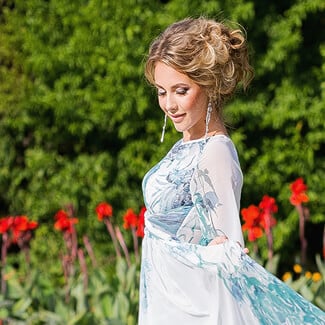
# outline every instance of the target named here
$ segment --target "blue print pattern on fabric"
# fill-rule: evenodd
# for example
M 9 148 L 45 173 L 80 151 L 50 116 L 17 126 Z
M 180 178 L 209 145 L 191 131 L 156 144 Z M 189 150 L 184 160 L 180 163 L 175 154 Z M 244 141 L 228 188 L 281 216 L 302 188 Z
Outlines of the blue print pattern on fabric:
M 306 325 L 325 325 L 325 313 L 302 297 L 258 264 L 242 251 L 243 243 L 239 213 L 242 176 L 235 147 L 227 136 L 217 136 L 209 139 L 185 142 L 179 141 L 161 161 L 147 173 L 143 181 L 144 198 L 147 209 L 145 216 L 145 236 L 142 243 L 142 263 L 141 267 L 139 325 L 263 325 Z M 208 245 L 211 240 L 222 233 L 230 239 L 219 245 Z

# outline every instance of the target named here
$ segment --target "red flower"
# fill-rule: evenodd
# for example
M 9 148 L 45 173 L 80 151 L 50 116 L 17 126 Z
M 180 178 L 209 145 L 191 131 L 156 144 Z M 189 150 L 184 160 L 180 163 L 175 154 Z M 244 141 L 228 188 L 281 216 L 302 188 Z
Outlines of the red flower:
M 29 221 L 27 216 L 23 215 L 21 216 L 10 216 L 5 218 L 1 218 L 0 221 L 0 233 L 11 232 L 12 240 L 13 243 L 17 243 L 19 239 L 21 239 L 25 233 L 29 230 L 35 229 L 38 225 L 38 223 L 34 221 Z
M 59 210 L 55 215 L 55 217 L 54 215 L 55 220 L 64 219 L 68 218 L 68 214 L 63 210 Z
M 113 209 L 111 205 L 105 202 L 101 202 L 103 203 L 98 204 L 95 210 L 96 210 L 99 222 L 100 221 L 101 221 L 106 217 L 112 217 L 113 213 Z
M 137 226 L 138 222 L 138 216 L 134 213 L 133 209 L 129 208 L 126 212 L 123 218 L 124 222 L 123 227 L 125 228 L 123 229 L 135 228 Z
M 299 205 L 304 202 L 308 202 L 309 200 L 309 198 L 306 193 L 305 193 L 307 189 L 307 185 L 305 184 L 304 183 L 303 178 L 298 178 L 297 180 L 290 184 L 290 188 L 292 193 L 290 197 L 290 201 L 292 205 L 297 206 L 295 205 Z
M 146 208 L 144 207 L 142 207 L 139 213 L 138 220 L 137 229 L 137 233 L 136 231 L 137 236 L 143 238 L 144 236 L 144 230 L 145 222 L 144 215 L 146 211 Z
M 123 218 L 124 219 L 124 223 L 123 225 L 124 229 L 128 229 L 133 228 L 131 229 L 136 229 L 135 233 L 137 237 L 144 237 L 144 216 L 146 209 L 145 207 L 142 207 L 138 215 L 137 216 L 131 208 L 127 210 Z
M 32 230 L 38 227 L 38 222 L 34 221 L 29 221 L 28 225 L 28 229 L 31 230 Z
M 11 229 L 12 230 L 13 238 L 13 242 L 17 242 L 19 238 L 20 238 L 22 233 L 28 230 L 28 218 L 25 216 L 16 216 L 13 221 Z
M 18 216 L 14 217 L 14 222 L 13 220 L 12 228 L 20 231 L 24 231 L 28 230 L 28 220 L 27 216 L 23 215 L 22 216 Z
M 13 221 L 13 217 L 9 216 L 10 217 L 1 218 L 0 221 L 0 233 L 3 234 L 9 231 Z
M 267 211 L 271 213 L 275 213 L 278 211 L 278 207 L 277 206 L 274 198 L 267 195 L 264 195 L 261 202 L 260 201 L 259 208 L 262 210 Z
M 76 218 L 69 218 L 67 213 L 63 210 L 59 210 L 55 215 L 54 217 L 56 220 L 55 225 L 54 223 L 54 228 L 57 230 L 64 232 L 72 233 L 73 229 L 73 225 L 78 223 L 78 219 Z
M 276 220 L 277 219 L 273 218 L 272 214 L 277 212 L 278 211 L 278 207 L 277 206 L 274 198 L 267 195 L 264 195 L 261 202 L 260 201 L 259 207 L 261 210 L 261 224 L 266 231 L 269 231 L 272 227 L 276 225 Z
M 241 211 L 242 216 L 245 222 L 245 223 L 242 227 L 243 230 L 247 230 L 248 232 L 248 240 L 252 242 L 253 241 L 254 241 L 258 238 L 262 237 L 263 233 L 263 231 L 261 227 L 261 224 L 262 220 L 260 211 L 258 207 L 254 205 L 251 205 L 247 208 L 243 208 Z

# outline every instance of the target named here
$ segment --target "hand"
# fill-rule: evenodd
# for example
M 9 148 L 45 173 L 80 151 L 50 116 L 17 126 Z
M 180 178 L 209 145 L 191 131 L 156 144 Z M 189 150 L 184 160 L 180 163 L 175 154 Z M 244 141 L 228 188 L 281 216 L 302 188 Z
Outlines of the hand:
M 228 237 L 227 237 L 223 235 L 222 236 L 218 236 L 213 239 L 209 242 L 208 246 L 221 244 L 225 242 L 227 239 L 228 241 Z
M 245 247 L 243 250 L 244 253 L 247 254 L 249 253 L 249 249 Z M 236 243 L 238 243 L 241 248 L 243 246 L 238 242 Z
M 227 236 L 221 235 L 223 236 L 218 236 L 214 238 L 214 239 L 209 242 L 208 246 L 221 244 L 225 242 L 225 241 L 229 239 L 228 238 Z M 249 249 L 245 247 L 243 250 L 244 253 L 247 254 L 249 253 Z M 242 245 L 238 242 L 238 243 L 240 246 Z

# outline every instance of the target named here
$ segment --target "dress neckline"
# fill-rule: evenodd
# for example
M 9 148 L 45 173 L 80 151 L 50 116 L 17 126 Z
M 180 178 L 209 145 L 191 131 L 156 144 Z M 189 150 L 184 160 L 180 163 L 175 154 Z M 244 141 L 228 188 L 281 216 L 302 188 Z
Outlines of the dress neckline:
M 221 138 L 230 139 L 229 136 L 228 136 L 224 134 L 217 134 L 210 136 L 205 138 L 205 137 L 197 139 L 196 139 L 185 141 L 182 139 L 179 140 L 180 144 L 184 145 L 193 143 L 198 142 L 205 141 L 209 140 L 213 138 Z

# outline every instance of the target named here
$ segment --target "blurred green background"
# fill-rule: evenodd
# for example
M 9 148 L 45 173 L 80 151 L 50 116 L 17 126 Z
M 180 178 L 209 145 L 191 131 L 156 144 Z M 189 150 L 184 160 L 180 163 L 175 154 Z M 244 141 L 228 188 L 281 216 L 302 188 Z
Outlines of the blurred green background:
M 151 41 L 170 23 L 188 16 L 196 17 L 202 15 L 216 19 L 234 21 L 244 26 L 247 32 L 252 64 L 255 70 L 255 79 L 246 93 L 239 92 L 224 109 L 231 136 L 237 147 L 244 175 L 242 207 L 258 203 L 265 193 L 275 198 L 280 209 L 276 216 L 278 223 L 274 230 L 275 251 L 280 253 L 280 270 L 296 262 L 299 252 L 298 215 L 289 202 L 289 183 L 302 176 L 308 186 L 310 217 L 306 226 L 309 259 L 312 266 L 316 254 L 322 254 L 325 214 L 325 145 L 325 61 L 325 2 L 321 0 L 251 0 L 172 0 L 168 1 L 144 0 L 15 0 L 0 0 L 0 217 L 23 214 L 40 223 L 32 243 L 32 261 L 41 272 L 58 274 L 59 262 L 53 262 L 62 245 L 59 235 L 53 230 L 53 217 L 56 211 L 71 203 L 79 220 L 78 233 L 88 235 L 99 255 L 109 255 L 111 248 L 105 227 L 96 220 L 94 209 L 99 202 L 106 201 L 113 205 L 117 224 L 121 224 L 124 211 L 130 207 L 138 211 L 143 204 L 140 181 L 148 169 L 159 161 L 179 136 L 168 123 L 164 144 L 159 142 L 163 120 L 154 91 L 146 82 L 143 75 L 143 63 Z M 266 260 L 266 241 L 261 240 L 261 258 Z

